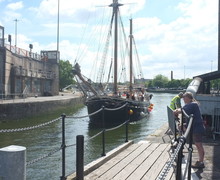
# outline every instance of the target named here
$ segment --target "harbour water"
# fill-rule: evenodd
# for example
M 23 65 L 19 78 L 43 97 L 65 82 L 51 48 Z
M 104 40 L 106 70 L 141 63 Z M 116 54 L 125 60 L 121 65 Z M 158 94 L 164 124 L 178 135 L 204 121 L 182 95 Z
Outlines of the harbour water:
M 60 147 L 61 146 L 62 132 L 62 125 L 60 120 L 48 125 L 37 129 L 19 132 L 5 133 L 0 133 L 0 148 L 11 145 L 17 145 L 27 147 L 27 161 L 29 162 L 35 159 L 43 156 Z M 91 140 L 89 140 L 92 136 L 101 131 L 101 129 L 91 129 L 89 126 L 89 121 L 88 116 L 84 118 L 66 118 L 65 125 L 66 145 L 71 147 L 66 147 L 66 175 L 75 172 L 75 155 L 76 147 L 75 149 L 76 137 L 78 135 L 84 135 L 85 143 L 85 156 L 84 160 L 86 164 L 100 157 L 102 153 L 102 143 L 101 135 Z M 166 107 L 170 102 L 172 98 L 175 94 L 163 93 L 153 93 L 152 103 L 154 104 L 154 108 L 149 116 L 135 123 L 129 124 L 129 134 L 128 139 L 138 141 L 143 140 L 150 134 L 167 122 L 167 116 Z M 58 180 L 62 174 L 61 167 L 62 169 L 62 162 L 61 150 L 49 157 L 45 158 L 35 163 L 27 165 L 27 180 L 34 180 L 51 179 Z M 106 152 L 107 152 L 121 144 L 125 141 L 125 127 L 123 126 L 120 128 L 113 131 L 106 132 Z M 11 129 L 31 126 L 28 122 L 14 122 L 13 126 L 7 127 L 7 122 L 3 123 L 0 123 L 0 129 L 4 128 Z M 72 115 L 76 117 L 87 115 L 87 110 L 85 106 Z M 29 122 L 32 122 L 31 118 Z

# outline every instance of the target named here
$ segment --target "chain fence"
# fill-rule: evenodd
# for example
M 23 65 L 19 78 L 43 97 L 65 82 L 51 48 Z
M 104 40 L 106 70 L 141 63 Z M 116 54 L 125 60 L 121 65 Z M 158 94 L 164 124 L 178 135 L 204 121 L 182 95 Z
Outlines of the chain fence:
M 32 130 L 46 126 L 56 122 L 62 119 L 63 116 L 65 121 L 65 118 L 69 118 L 76 119 L 88 117 L 92 116 L 104 110 L 113 111 L 115 111 L 125 107 L 127 104 L 128 103 L 124 104 L 120 107 L 112 109 L 103 107 L 96 111 L 96 112 L 83 116 L 69 116 L 61 115 L 62 117 L 60 117 L 41 124 L 28 127 L 12 129 L 0 129 L 0 133 L 8 133 L 21 132 L 25 131 Z M 59 147 L 52 150 L 48 153 L 41 156 L 37 158 L 26 162 L 26 166 L 30 166 L 53 155 L 61 150 L 62 150 L 69 147 L 76 146 L 76 143 L 68 145 L 63 144 Z M 125 124 L 129 122 L 129 120 L 128 120 L 123 123 L 119 125 L 116 127 L 108 129 L 105 129 L 99 132 L 86 140 L 84 141 L 87 142 L 93 139 L 102 134 L 106 131 L 112 131 L 119 128 Z
M 62 148 L 61 147 L 56 149 L 55 149 L 50 152 L 47 154 L 32 160 L 28 162 L 26 162 L 26 166 L 29 166 L 37 162 L 47 158 L 60 151 Z
M 1 128 L 0 133 L 8 133 L 19 132 L 23 131 L 32 130 L 38 128 L 40 128 L 47 125 L 54 123 L 59 120 L 61 120 L 61 118 L 57 118 L 57 119 L 52 120 L 48 122 L 33 126 L 29 127 L 20 128 L 14 129 L 2 129 Z
M 183 110 L 183 114 L 189 119 L 189 123 L 187 128 L 184 134 L 180 137 L 178 139 L 177 145 L 169 161 L 167 161 L 163 169 L 157 178 L 157 180 L 164 180 L 166 177 L 171 168 L 175 166 L 174 163 L 178 160 L 178 156 L 186 141 L 186 139 L 190 133 L 191 128 L 193 120 L 193 116 L 192 115 L 188 116 Z M 25 131 L 32 130 L 46 126 L 56 122 L 62 119 L 61 117 L 49 121 L 38 125 L 28 127 L 13 129 L 0 129 L 0 133 L 7 133 L 20 132 Z M 76 146 L 76 143 L 68 145 L 63 144 L 59 147 L 52 150 L 48 153 L 30 161 L 26 162 L 26 166 L 29 166 L 53 155 L 61 150 L 69 147 Z M 96 111 L 96 112 L 89 114 L 85 116 L 65 116 L 64 121 L 65 119 L 66 118 L 70 118 L 75 119 L 89 117 L 94 115 L 104 110 L 111 111 L 118 110 L 127 106 L 127 102 L 126 104 L 124 104 L 120 107 L 112 109 L 103 107 Z M 87 142 L 108 131 L 112 131 L 117 129 L 128 123 L 129 123 L 129 118 L 128 120 L 121 124 L 115 127 L 107 129 L 104 129 L 86 140 L 84 141 Z M 188 161 L 186 167 L 192 166 L 189 164 L 190 156 L 188 156 Z M 192 151 L 192 148 L 188 148 L 189 152 L 189 155 Z M 184 178 L 186 177 L 187 171 L 185 170 L 184 174 Z

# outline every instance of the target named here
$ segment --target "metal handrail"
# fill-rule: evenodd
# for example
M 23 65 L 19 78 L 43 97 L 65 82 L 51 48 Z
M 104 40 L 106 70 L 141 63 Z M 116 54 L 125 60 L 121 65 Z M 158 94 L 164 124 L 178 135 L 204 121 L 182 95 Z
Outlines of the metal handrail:
M 192 143 L 192 137 L 193 129 L 192 127 L 194 118 L 192 114 L 190 115 L 186 114 L 186 112 L 182 109 L 181 108 L 182 113 L 189 121 L 187 128 L 184 134 L 177 139 L 177 145 L 175 150 L 170 160 L 168 161 L 163 169 L 157 178 L 157 180 L 163 180 L 165 179 L 167 175 L 169 170 L 173 167 L 176 158 L 177 160 L 176 180 L 177 179 L 185 179 L 185 177 L 188 171 L 188 180 L 192 179 L 191 178 L 191 168 L 192 150 L 193 152 Z M 182 154 L 185 143 L 188 136 L 189 136 L 189 146 L 188 150 L 189 152 L 187 165 L 189 167 L 185 169 L 184 175 L 182 178 L 182 158 L 183 158 Z M 183 116 L 182 117 L 183 119 Z

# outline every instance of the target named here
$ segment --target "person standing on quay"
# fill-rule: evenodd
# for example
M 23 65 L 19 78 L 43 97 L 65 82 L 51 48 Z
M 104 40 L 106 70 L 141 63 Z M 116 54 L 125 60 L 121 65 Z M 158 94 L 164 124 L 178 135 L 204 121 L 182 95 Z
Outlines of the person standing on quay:
M 174 110 L 180 108 L 181 108 L 181 98 L 183 97 L 183 93 L 181 91 L 179 94 L 172 98 L 174 99 L 171 100 L 170 107 L 173 111 Z
M 199 159 L 195 164 L 190 167 L 194 168 L 204 168 L 204 156 L 205 154 L 202 142 L 202 136 L 204 135 L 205 131 L 204 124 L 203 126 L 203 121 L 200 110 L 198 104 L 198 102 L 193 98 L 193 94 L 189 92 L 187 92 L 183 94 L 183 99 L 185 103 L 185 104 L 182 109 L 189 115 L 193 114 L 194 119 L 193 120 L 193 126 L 192 124 L 193 132 L 193 141 L 198 151 Z M 179 116 L 177 115 L 181 113 L 181 109 L 178 109 L 174 110 L 174 115 Z M 188 122 L 185 123 L 188 124 Z

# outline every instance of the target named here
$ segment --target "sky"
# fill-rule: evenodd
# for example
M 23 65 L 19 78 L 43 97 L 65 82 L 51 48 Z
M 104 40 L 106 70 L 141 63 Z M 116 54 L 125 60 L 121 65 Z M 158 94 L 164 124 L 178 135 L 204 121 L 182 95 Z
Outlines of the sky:
M 133 20 L 133 33 L 138 50 L 144 78 L 151 79 L 160 73 L 170 79 L 172 70 L 174 79 L 180 79 L 191 78 L 195 76 L 217 70 L 218 64 L 217 60 L 218 32 L 218 0 L 118 0 L 124 5 L 119 8 L 124 21 L 128 21 L 131 17 Z M 41 50 L 57 50 L 57 24 L 58 0 L 25 0 L 21 1 L 11 0 L 0 0 L 0 26 L 5 27 L 5 42 L 7 43 L 8 34 L 12 34 L 12 45 L 15 44 L 16 25 L 17 27 L 17 47 L 29 50 L 29 44 L 33 44 L 33 52 L 40 53 Z M 97 36 L 99 32 L 97 28 L 95 34 L 91 33 L 95 26 L 100 25 L 95 21 L 104 15 L 110 14 L 111 10 L 108 6 L 113 0 L 82 0 L 78 1 L 66 0 L 60 0 L 59 12 L 59 43 L 60 59 L 70 61 L 73 65 L 75 60 L 86 54 L 86 58 L 81 61 L 81 69 L 83 74 L 89 77 L 92 69 L 92 55 L 97 54 L 97 49 L 89 48 L 89 45 L 96 44 L 95 41 L 89 43 L 83 42 L 86 32 L 90 36 Z M 128 28 L 129 24 L 127 23 L 124 28 L 129 32 Z M 15 19 L 19 20 L 16 23 Z

